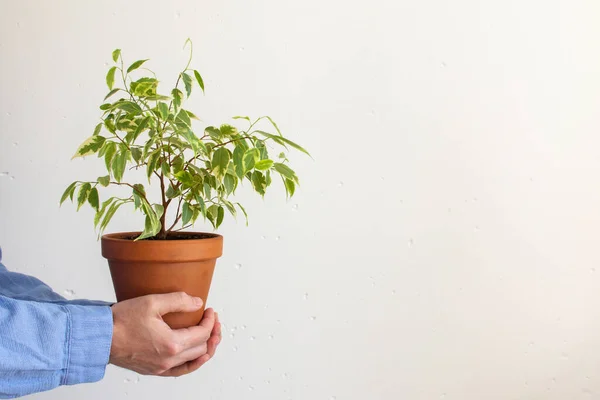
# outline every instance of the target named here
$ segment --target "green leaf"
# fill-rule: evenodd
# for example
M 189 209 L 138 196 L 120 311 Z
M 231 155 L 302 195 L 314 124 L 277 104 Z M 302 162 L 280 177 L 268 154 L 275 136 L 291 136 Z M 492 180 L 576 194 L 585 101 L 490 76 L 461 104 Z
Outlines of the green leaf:
M 116 67 L 114 66 L 112 67 L 111 67 L 107 73 L 106 78 L 106 82 L 109 89 L 110 90 L 112 90 L 114 85 L 114 80 L 116 69 Z
M 173 172 L 176 173 L 177 173 L 183 169 L 185 161 L 184 160 L 181 156 L 176 156 L 172 161 Z
M 174 175 L 176 179 L 184 185 L 190 187 L 194 186 L 194 180 L 192 174 L 187 171 L 183 170 L 178 172 Z
M 213 227 L 216 227 L 216 220 L 218 216 L 218 206 L 216 205 L 212 205 L 207 209 L 206 216 L 211 223 Z
M 116 129 L 114 125 L 114 114 L 110 113 L 104 120 L 104 125 L 106 129 L 110 132 L 114 134 L 116 134 Z
M 197 70 L 194 70 L 194 74 L 197 81 L 199 85 L 203 92 L 204 92 L 204 83 L 202 78 L 200 74 Z
M 182 98 L 183 94 L 179 89 L 176 88 L 172 90 L 173 101 L 174 107 L 175 105 L 175 110 L 178 110 L 180 107 L 182 102 Z
M 147 168 L 147 176 L 149 180 L 153 172 L 157 169 L 157 165 L 161 155 L 159 150 L 155 150 L 157 151 L 152 152 L 149 158 L 148 157 Z
M 102 203 L 102 205 L 98 211 L 96 213 L 94 219 L 94 227 L 96 228 L 108 206 L 115 200 L 115 197 L 111 197 Z
M 179 189 L 175 189 L 172 185 L 169 184 L 165 194 L 167 198 L 171 199 L 176 197 L 180 195 L 181 193 Z
M 169 113 L 169 107 L 166 103 L 162 102 L 159 102 L 158 105 L 158 109 L 162 119 L 165 121 L 167 120 Z
M 134 199 L 134 205 L 135 209 L 136 209 L 140 208 L 143 202 L 144 202 L 145 192 L 144 186 L 140 184 L 135 184 L 134 183 L 132 192 Z
M 117 145 L 113 142 L 107 142 L 105 146 L 105 162 L 106 168 L 110 173 L 111 169 L 112 161 L 117 149 Z
M 90 205 L 97 211 L 98 211 L 99 207 L 99 196 L 98 191 L 96 187 L 93 187 L 90 192 L 89 192 L 88 199 L 87 199 Z
M 230 213 L 232 215 L 235 217 L 237 216 L 237 212 L 233 204 L 227 200 L 225 199 L 221 199 L 221 202 L 225 205 L 227 209 Z
M 139 60 L 130 65 L 127 70 L 127 73 L 129 73 L 137 69 L 149 59 L 145 59 L 143 60 Z
M 104 103 L 106 104 L 103 104 L 99 106 L 100 110 L 101 110 L 105 111 L 110 109 L 114 106 L 113 105 L 109 103 Z
M 226 174 L 224 178 L 224 185 L 226 192 L 228 195 L 234 192 L 236 188 L 237 184 L 237 178 L 234 176 L 230 174 Z
M 268 116 L 263 117 L 266 118 L 267 118 L 276 130 L 279 135 L 279 136 L 283 136 L 279 128 L 272 118 Z
M 145 130 L 148 125 L 150 121 L 151 117 L 148 116 L 141 120 L 133 134 L 132 142 L 136 142 L 135 141 L 140 134 Z
M 141 235 L 134 240 L 141 240 L 146 238 L 155 236 L 160 231 L 161 227 L 160 219 L 165 209 L 161 205 L 155 204 L 152 208 L 148 203 L 144 202 L 141 207 L 146 216 L 145 223 L 145 228 Z
M 109 185 L 110 181 L 110 176 L 108 175 L 100 177 L 98 177 L 97 180 L 100 185 L 104 187 L 106 187 Z
M 122 201 L 114 201 L 110 206 L 106 212 L 102 221 L 100 224 L 100 232 L 103 232 L 120 206 L 125 203 Z
M 185 111 L 191 119 L 194 119 L 200 121 L 200 120 L 194 113 L 189 110 L 185 110 Z
M 125 169 L 127 161 L 128 161 L 131 154 L 129 150 L 128 150 L 117 153 L 112 162 L 112 170 L 114 178 L 117 182 L 121 182 Z
M 105 142 L 106 138 L 102 136 L 98 135 L 94 135 L 89 138 L 80 145 L 72 159 L 78 158 L 79 157 L 83 157 L 98 152 Z
M 196 156 L 201 152 L 206 153 L 207 151 L 205 144 L 200 141 L 198 137 L 190 130 L 182 131 L 182 135 L 187 141 L 191 146 L 194 152 L 195 157 Z
M 247 116 L 234 116 L 233 119 L 243 119 L 248 121 L 249 122 L 250 122 L 250 118 Z
M 255 169 L 260 170 L 268 170 L 272 167 L 274 163 L 272 160 L 266 159 L 265 160 L 261 160 L 255 163 Z
M 63 193 L 61 197 L 59 205 L 62 205 L 66 199 L 70 197 L 72 201 L 73 197 L 73 194 L 78 183 L 79 182 L 74 182 L 70 184 Z
M 138 125 L 139 120 L 137 120 L 131 115 L 119 115 L 116 120 L 116 127 L 118 131 L 128 132 L 125 139 L 129 144 L 131 141 L 134 133 Z
M 189 116 L 185 110 L 181 110 L 178 114 L 177 117 L 177 121 L 178 121 L 184 124 L 187 128 L 191 128 L 191 121 L 189 117 Z
M 228 149 L 221 147 L 214 152 L 212 160 L 212 172 L 220 181 L 224 177 L 227 171 L 227 168 L 230 161 L 230 154 Z
M 273 168 L 284 177 L 295 182 L 296 183 L 298 183 L 298 178 L 293 170 L 286 165 L 281 163 L 274 163 Z
M 216 227 L 218 228 L 222 223 L 224 218 L 224 210 L 222 206 L 219 206 L 217 211 L 218 211 L 216 223 Z
M 207 212 L 207 216 L 214 228 L 218 228 L 221 224 L 223 222 L 224 216 L 224 210 L 222 206 L 212 205 L 208 208 Z
M 252 170 L 254 167 L 256 162 L 259 158 L 259 153 L 258 149 L 254 148 L 253 148 L 246 151 L 243 157 L 243 161 L 244 169 L 246 172 Z
M 158 81 L 156 78 L 144 77 L 130 83 L 130 88 L 132 93 L 137 96 L 142 97 L 149 97 L 156 96 L 158 85 Z
M 294 181 L 289 179 L 283 178 L 284 183 L 286 190 L 286 192 L 289 198 L 293 197 L 293 196 L 295 192 L 296 185 Z
M 192 78 L 186 73 L 184 72 L 180 74 L 182 78 L 184 83 L 187 96 L 189 98 L 191 94 L 192 88 Z
M 256 140 L 255 145 L 259 152 L 259 158 L 260 160 L 269 159 L 268 152 L 267 148 L 264 141 L 258 140 Z
M 153 94 L 151 95 L 147 95 L 145 98 L 145 100 L 152 101 L 167 101 L 172 100 L 172 98 L 168 96 L 164 95 Z
M 152 147 L 156 142 L 157 137 L 152 135 L 152 129 L 149 133 L 150 138 L 145 142 L 142 154 L 142 156 L 145 160 L 148 157 L 151 152 L 155 151 L 157 151 L 152 149 Z
M 115 49 L 112 53 L 112 58 L 114 62 L 117 62 L 119 58 L 121 53 L 121 49 Z
M 168 162 L 162 162 L 161 165 L 161 171 L 165 177 L 169 177 L 171 174 L 171 168 Z
M 288 139 L 281 136 L 279 136 L 273 135 L 263 131 L 257 131 L 259 130 L 255 131 L 255 132 L 260 134 L 275 141 L 276 142 L 284 146 L 288 145 L 295 149 L 300 151 L 310 156 L 310 155 L 307 150 L 304 149 L 304 148 Z
M 193 215 L 193 211 L 188 202 L 184 202 L 182 209 L 182 226 L 186 226 L 190 221 L 191 220 Z
M 211 138 L 218 141 L 221 137 L 222 135 L 220 130 L 219 129 L 212 126 L 208 126 L 210 127 L 205 128 L 205 132 L 208 133 Z
M 237 134 L 237 128 L 236 128 L 233 126 L 227 124 L 223 124 L 219 129 L 223 137 L 224 136 L 231 136 Z
M 104 123 L 98 123 L 100 124 L 96 125 L 95 130 L 94 128 L 93 136 L 95 136 L 99 135 L 100 132 L 102 128 L 103 124 Z
M 124 111 L 131 114 L 138 114 L 142 113 L 142 109 L 141 108 L 137 103 L 130 101 L 120 101 L 116 103 L 115 102 L 115 107 Z
M 206 199 L 211 199 L 211 187 L 209 183 L 205 182 L 204 181 L 203 187 L 204 195 Z
M 141 160 L 142 155 L 142 151 L 140 148 L 136 147 L 131 149 L 131 153 L 133 160 L 137 163 L 139 163 Z
M 191 220 L 192 224 L 194 224 L 199 216 L 201 212 L 200 208 L 197 206 L 193 206 L 192 209 L 192 216 Z
M 92 188 L 90 183 L 88 182 L 87 182 L 82 185 L 81 186 L 78 193 L 77 200 L 78 204 L 77 205 L 77 209 L 79 212 L 79 210 L 83 204 L 87 201 L 89 194 Z
M 114 88 L 116 89 L 112 89 L 105 97 L 104 100 L 106 100 L 121 90 L 117 88 Z M 113 78 L 114 80 L 114 77 Z
M 252 174 L 252 184 L 256 192 L 260 194 L 262 196 L 264 196 L 267 187 L 266 182 L 265 176 L 260 172 L 255 170 Z
M 136 241 L 145 239 L 151 237 L 155 236 L 160 230 L 160 227 L 157 231 L 156 229 L 156 225 L 152 218 L 148 215 L 147 215 L 145 219 L 145 223 L 143 232 L 135 239 Z
M 206 205 L 204 199 L 199 195 L 201 194 L 197 194 L 195 197 L 195 198 L 197 202 L 200 207 L 202 215 L 205 217 L 206 217 Z
M 160 220 L 164 212 L 164 208 L 162 205 L 158 204 L 154 204 L 153 206 L 157 220 Z M 159 227 L 160 229 L 160 226 Z
M 236 203 L 236 204 L 240 209 L 244 215 L 245 217 L 246 222 L 246 226 L 248 226 L 248 217 L 247 213 L 245 209 L 240 203 Z
M 265 173 L 266 182 L 266 186 L 268 187 L 270 186 L 272 182 L 271 175 L 271 171 L 269 170 L 268 169 Z
M 245 173 L 245 168 L 243 160 L 245 150 L 243 146 L 237 145 L 239 146 L 236 146 L 233 152 L 233 162 L 235 170 L 235 172 L 238 178 L 242 179 Z

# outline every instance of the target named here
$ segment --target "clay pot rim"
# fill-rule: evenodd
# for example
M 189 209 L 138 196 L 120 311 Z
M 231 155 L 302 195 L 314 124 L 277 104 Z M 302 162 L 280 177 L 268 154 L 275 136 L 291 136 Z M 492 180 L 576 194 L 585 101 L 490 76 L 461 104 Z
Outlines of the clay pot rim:
M 184 232 L 188 235 L 201 234 L 207 234 L 212 237 L 197 239 L 153 240 L 147 240 L 135 241 L 131 239 L 125 239 L 124 236 L 136 236 L 140 234 L 139 230 L 138 232 L 120 232 L 103 235 L 101 239 L 101 253 L 103 257 L 109 260 L 116 260 L 132 262 L 156 262 L 177 263 L 184 262 L 203 261 L 221 257 L 223 252 L 223 236 L 217 234 L 201 232 Z
M 223 236 L 219 234 L 199 231 L 194 231 L 176 232 L 180 234 L 192 236 L 193 235 L 207 235 L 211 237 L 188 239 L 180 239 L 158 240 L 150 240 L 135 241 L 131 239 L 122 238 L 125 236 L 138 236 L 143 232 L 139 231 L 132 231 L 130 232 L 117 232 L 101 235 L 101 240 L 105 241 L 135 243 L 184 243 L 203 242 L 215 240 L 222 240 Z

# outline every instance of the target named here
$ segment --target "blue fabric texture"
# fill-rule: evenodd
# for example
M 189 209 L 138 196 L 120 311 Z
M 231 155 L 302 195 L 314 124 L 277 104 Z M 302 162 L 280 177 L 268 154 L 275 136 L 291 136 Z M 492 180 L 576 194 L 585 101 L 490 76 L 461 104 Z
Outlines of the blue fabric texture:
M 110 303 L 85 300 L 67 300 L 38 279 L 30 276 L 9 271 L 0 263 L 0 399 L 15 398 L 38 392 L 46 391 L 62 385 L 70 385 L 95 382 L 103 379 L 108 362 L 112 338 L 113 321 Z M 2 254 L 0 249 L 0 261 Z

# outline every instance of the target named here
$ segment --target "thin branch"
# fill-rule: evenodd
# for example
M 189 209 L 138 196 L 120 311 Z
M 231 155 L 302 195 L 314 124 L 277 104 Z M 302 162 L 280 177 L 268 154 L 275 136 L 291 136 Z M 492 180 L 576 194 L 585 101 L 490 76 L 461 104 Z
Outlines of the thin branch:
M 167 231 L 168 233 L 172 232 L 172 230 L 176 225 L 178 223 L 182 216 L 180 213 L 175 220 L 173 224 Z
M 151 204 L 148 200 L 145 194 L 134 186 L 128 183 L 126 183 L 110 181 L 109 183 L 110 185 L 127 186 L 131 188 L 136 192 L 149 204 Z M 101 183 L 97 181 L 89 182 L 90 183 L 92 183 L 96 185 Z
M 173 231 L 171 232 L 178 232 L 184 230 L 193 226 L 193 224 L 190 224 L 186 226 Z
M 164 175 L 161 171 L 160 177 L 161 193 L 163 209 L 163 213 L 160 220 L 161 224 L 161 229 L 159 235 L 160 239 L 164 239 L 163 235 L 166 235 L 165 227 L 166 223 L 166 216 L 168 205 L 169 205 L 167 201 L 166 202 L 165 189 L 164 179 Z
M 221 143 L 213 147 L 213 149 L 216 148 L 221 147 L 234 142 L 244 139 L 250 139 L 253 137 L 251 136 L 240 136 L 239 138 L 233 139 L 226 142 Z
M 182 216 L 182 214 L 180 214 L 181 206 L 184 197 L 183 193 L 182 193 L 179 199 L 179 201 L 176 213 L 176 217 L 174 222 L 171 227 L 167 230 L 167 232 L 171 232 L 173 228 L 174 228 L 181 218 Z

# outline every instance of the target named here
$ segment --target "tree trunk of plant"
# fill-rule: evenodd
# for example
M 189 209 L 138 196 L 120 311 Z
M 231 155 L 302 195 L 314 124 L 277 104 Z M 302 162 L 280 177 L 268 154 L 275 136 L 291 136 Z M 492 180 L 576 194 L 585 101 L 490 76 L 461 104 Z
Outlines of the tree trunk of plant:
M 161 229 L 157 236 L 158 236 L 158 239 L 163 240 L 165 240 L 167 237 L 166 224 L 166 218 L 165 214 L 167 213 L 163 213 L 163 214 L 161 217 Z

